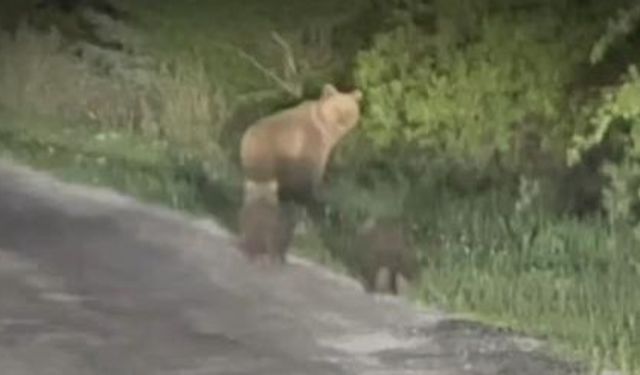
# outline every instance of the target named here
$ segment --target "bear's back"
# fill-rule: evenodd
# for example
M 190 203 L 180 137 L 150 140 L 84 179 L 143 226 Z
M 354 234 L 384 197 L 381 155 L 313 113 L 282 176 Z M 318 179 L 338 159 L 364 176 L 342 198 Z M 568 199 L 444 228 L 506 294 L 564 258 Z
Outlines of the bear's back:
M 292 108 L 276 113 L 257 122 L 247 131 L 242 141 L 242 162 L 246 177 L 255 181 L 266 181 L 277 179 L 284 195 L 306 195 L 322 174 L 325 165 L 328 148 L 318 127 L 313 121 L 311 114 L 315 102 L 309 101 Z

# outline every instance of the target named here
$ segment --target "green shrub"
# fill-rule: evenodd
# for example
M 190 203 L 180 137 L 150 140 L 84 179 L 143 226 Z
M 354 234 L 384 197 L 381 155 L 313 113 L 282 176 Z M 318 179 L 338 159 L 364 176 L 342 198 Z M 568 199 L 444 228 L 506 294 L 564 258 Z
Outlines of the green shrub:
M 618 15 L 609 22 L 606 32 L 598 39 L 592 48 L 590 58 L 591 63 L 594 64 L 601 62 L 605 59 L 607 52 L 616 44 L 621 40 L 633 33 L 634 31 L 640 23 L 640 5 L 636 3 L 636 4 L 626 6 L 618 10 Z
M 633 65 L 623 83 L 612 91 L 605 94 L 601 103 L 593 112 L 591 119 L 592 130 L 584 134 L 577 134 L 574 140 L 574 147 L 569 150 L 569 163 L 577 163 L 585 153 L 596 148 L 608 146 L 616 149 L 621 156 L 605 163 L 603 169 L 603 174 L 609 179 L 603 190 L 604 205 L 612 222 L 629 221 L 637 223 L 640 212 L 640 76 Z
M 520 124 L 532 113 L 544 119 L 538 123 L 536 131 L 543 137 L 542 144 L 551 147 L 562 130 L 563 110 L 567 104 L 564 88 L 572 81 L 574 68 L 586 52 L 587 43 L 579 44 L 570 38 L 560 39 L 556 37 L 559 29 L 568 32 L 573 26 L 563 26 L 565 20 L 548 12 L 540 11 L 521 16 L 507 12 L 496 12 L 480 19 L 470 19 L 464 11 L 461 18 L 472 23 L 463 28 L 455 13 L 436 10 L 439 17 L 438 25 L 447 25 L 435 35 L 408 20 L 391 30 L 376 37 L 373 47 L 359 56 L 356 72 L 357 83 L 365 92 L 367 103 L 362 130 L 375 148 L 387 151 L 397 147 L 412 144 L 425 152 L 432 151 L 445 158 L 460 161 L 479 168 L 485 167 L 495 154 L 513 151 L 512 141 Z
M 628 71 L 623 77 L 622 82 L 613 87 L 601 91 L 601 96 L 592 107 L 585 108 L 589 118 L 586 129 L 580 129 L 575 136 L 572 147 L 568 151 L 568 162 L 574 164 L 580 162 L 591 153 L 603 150 L 605 160 L 601 171 L 608 181 L 602 188 L 603 202 L 611 224 L 629 224 L 636 225 L 636 232 L 640 235 L 640 161 L 640 75 L 635 64 L 639 56 L 633 53 L 626 53 L 623 61 L 629 64 Z M 634 49 L 633 42 L 626 41 L 640 25 L 640 6 L 634 4 L 621 8 L 617 16 L 611 19 L 606 30 L 593 46 L 590 57 L 591 63 L 595 65 L 607 63 L 607 55 L 617 48 Z

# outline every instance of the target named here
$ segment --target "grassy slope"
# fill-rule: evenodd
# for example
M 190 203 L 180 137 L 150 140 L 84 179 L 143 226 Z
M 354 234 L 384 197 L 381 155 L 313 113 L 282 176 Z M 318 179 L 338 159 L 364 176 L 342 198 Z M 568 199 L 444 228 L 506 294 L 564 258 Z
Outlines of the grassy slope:
M 195 176 L 190 176 L 188 172 L 189 166 L 179 164 L 166 144 L 149 142 L 129 134 L 112 132 L 101 133 L 90 127 L 65 123 L 49 118 L 22 115 L 0 111 L 0 153 L 2 157 L 28 163 L 34 167 L 50 171 L 62 178 L 72 181 L 100 185 L 106 185 L 129 193 L 150 201 L 169 203 L 172 207 L 200 211 L 204 209 L 195 184 Z
M 609 366 L 624 369 L 630 374 L 637 373 L 640 357 L 640 290 L 636 287 L 640 281 L 639 269 L 640 259 L 636 241 L 627 229 L 619 228 L 612 234 L 606 223 L 595 219 L 580 221 L 569 218 L 555 218 L 541 212 L 526 212 L 520 215 L 503 216 L 499 197 L 484 196 L 471 201 L 460 201 L 441 199 L 428 212 L 438 213 L 432 220 L 432 237 L 440 236 L 441 241 L 427 241 L 422 250 L 434 261 L 425 270 L 421 290 L 421 299 L 462 311 L 468 312 L 485 321 L 502 324 L 532 334 L 552 340 L 557 348 L 566 353 L 572 353 L 593 361 L 594 367 Z

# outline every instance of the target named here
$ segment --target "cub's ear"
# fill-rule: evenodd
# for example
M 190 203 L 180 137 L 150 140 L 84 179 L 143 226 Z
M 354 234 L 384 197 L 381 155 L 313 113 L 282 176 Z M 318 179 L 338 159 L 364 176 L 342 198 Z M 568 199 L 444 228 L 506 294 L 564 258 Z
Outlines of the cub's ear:
M 322 95 L 323 98 L 332 96 L 338 94 L 338 90 L 331 84 L 326 84 L 323 86 Z
M 357 89 L 351 93 L 351 96 L 358 102 L 360 102 L 363 98 L 363 94 L 361 90 Z

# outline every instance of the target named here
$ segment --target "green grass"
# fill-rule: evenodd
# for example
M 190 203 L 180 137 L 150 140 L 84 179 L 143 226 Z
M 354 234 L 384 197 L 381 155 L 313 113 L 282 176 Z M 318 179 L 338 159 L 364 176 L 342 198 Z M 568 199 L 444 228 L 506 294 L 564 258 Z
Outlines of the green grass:
M 514 197 L 504 192 L 479 193 L 466 196 L 413 186 L 407 206 L 415 227 L 416 247 L 423 267 L 420 279 L 415 282 L 412 296 L 428 304 L 467 314 L 483 322 L 505 327 L 548 340 L 556 355 L 585 361 L 598 370 L 605 368 L 621 369 L 626 374 L 637 374 L 640 366 L 640 241 L 631 228 L 621 226 L 614 228 L 603 218 L 577 218 L 552 215 L 534 200 L 533 205 L 522 211 L 514 212 Z M 323 228 L 330 253 L 348 265 L 350 235 L 341 230 L 345 222 Z M 356 198 L 352 194 L 340 198 L 334 203 L 339 207 L 352 207 Z M 376 206 L 373 196 L 367 206 Z
M 431 220 L 432 227 L 421 248 L 428 264 L 424 270 L 420 296 L 427 302 L 446 306 L 454 310 L 472 313 L 482 320 L 501 324 L 541 337 L 550 339 L 562 352 L 578 354 L 581 358 L 592 361 L 595 368 L 603 366 L 621 369 L 632 375 L 640 369 L 640 258 L 640 241 L 627 229 L 610 230 L 606 222 L 595 219 L 579 220 L 568 218 L 558 218 L 541 212 L 507 213 L 493 196 L 458 201 L 447 199 L 437 200 L 445 203 L 431 209 L 439 215 Z
M 238 181 L 234 179 L 213 181 L 206 177 L 198 162 L 184 159 L 181 151 L 164 142 L 146 139 L 127 132 L 102 132 L 92 126 L 59 121 L 49 117 L 27 116 L 0 111 L 0 157 L 26 163 L 40 169 L 50 171 L 55 175 L 69 181 L 110 187 L 147 201 L 164 204 L 174 208 L 202 214 L 216 213 L 223 224 L 230 228 L 234 227 L 236 209 L 240 198 Z

